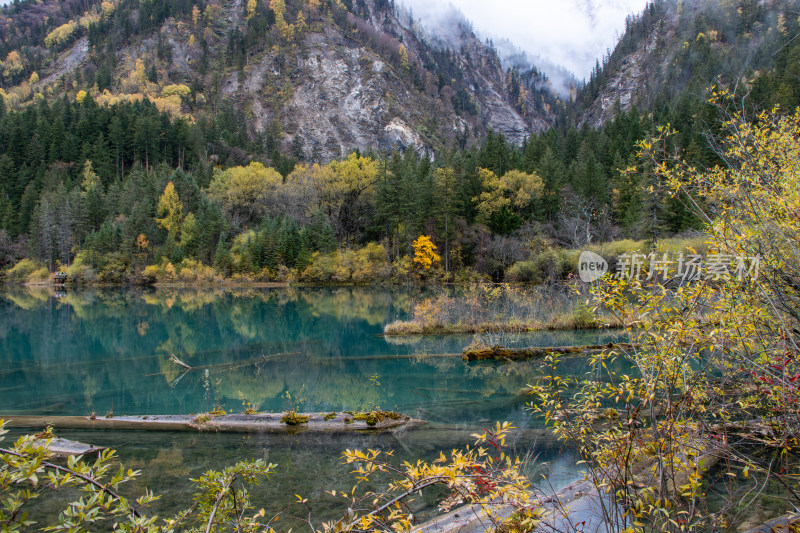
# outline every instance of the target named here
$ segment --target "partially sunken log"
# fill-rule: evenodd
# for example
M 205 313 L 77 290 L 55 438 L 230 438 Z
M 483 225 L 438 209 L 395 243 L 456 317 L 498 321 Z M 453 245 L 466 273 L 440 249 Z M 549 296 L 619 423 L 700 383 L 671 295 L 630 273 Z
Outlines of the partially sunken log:
M 8 421 L 5 427 L 24 428 L 35 428 L 49 425 L 54 429 L 98 429 L 121 430 L 184 431 L 212 431 L 245 433 L 252 432 L 287 432 L 310 431 L 328 432 L 371 431 L 403 427 L 412 427 L 425 423 L 398 413 L 377 411 L 376 412 L 290 413 L 229 414 L 202 413 L 197 415 L 158 415 L 118 416 L 111 418 L 96 418 L 77 416 L 0 416 Z
M 47 443 L 47 439 L 39 439 L 33 443 L 37 446 L 46 447 L 53 457 L 58 458 L 73 456 L 82 456 L 99 452 L 105 449 L 104 447 L 98 447 L 62 438 L 57 437 L 50 439 Z
M 778 533 L 796 531 L 796 527 L 800 524 L 800 514 L 795 513 L 791 513 L 772 520 L 757 527 L 746 531 L 745 533 Z
M 605 495 L 601 495 L 591 481 L 576 481 L 551 496 L 542 495 L 531 498 L 528 503 L 534 507 L 539 507 L 542 512 L 540 526 L 534 531 L 606 531 L 602 517 L 602 507 L 609 508 L 615 504 Z M 483 533 L 489 530 L 494 530 L 493 521 L 501 522 L 506 520 L 516 511 L 512 506 L 501 501 L 497 501 L 486 506 L 491 512 L 491 517 L 478 505 L 464 506 L 412 528 L 412 533 Z M 581 525 L 580 529 L 576 528 L 575 524 Z M 567 509 L 568 515 L 564 516 Z
M 488 360 L 493 359 L 522 360 L 545 357 L 552 354 L 557 354 L 561 355 L 570 354 L 581 354 L 613 349 L 616 350 L 632 350 L 635 346 L 631 343 L 608 343 L 608 344 L 573 346 L 528 348 L 512 349 L 514 348 L 496 347 L 475 350 L 469 349 L 465 349 L 463 353 L 462 359 L 466 361 Z

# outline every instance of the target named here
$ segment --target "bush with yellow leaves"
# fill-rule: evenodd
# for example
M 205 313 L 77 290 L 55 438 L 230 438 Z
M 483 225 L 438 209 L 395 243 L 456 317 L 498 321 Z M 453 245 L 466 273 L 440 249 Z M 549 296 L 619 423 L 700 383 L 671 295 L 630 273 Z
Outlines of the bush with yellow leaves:
M 717 141 L 727 166 L 699 170 L 678 157 L 665 159 L 673 132 L 669 127 L 660 128 L 656 137 L 640 143 L 640 157 L 648 161 L 661 181 L 705 222 L 708 247 L 717 252 L 715 263 L 728 265 L 727 271 L 705 270 L 699 278 L 687 283 L 673 267 L 664 280 L 606 279 L 593 288 L 593 307 L 615 315 L 634 347 L 628 352 L 605 351 L 589 359 L 586 379 L 567 379 L 559 374 L 558 359 L 549 358 L 547 376 L 535 385 L 533 409 L 542 415 L 559 437 L 577 447 L 598 492 L 618 504 L 604 509 L 604 519 L 615 531 L 728 531 L 747 523 L 751 528 L 800 504 L 800 409 L 800 292 L 796 286 L 800 273 L 800 109 L 789 116 L 765 112 L 750 122 L 732 112 L 722 128 L 728 134 Z M 743 257 L 748 270 L 737 268 Z

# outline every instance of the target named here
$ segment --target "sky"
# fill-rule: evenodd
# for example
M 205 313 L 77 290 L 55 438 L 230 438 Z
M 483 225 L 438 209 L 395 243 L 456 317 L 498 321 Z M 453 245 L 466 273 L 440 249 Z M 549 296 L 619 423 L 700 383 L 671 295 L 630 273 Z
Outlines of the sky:
M 625 18 L 629 14 L 642 12 L 648 0 L 426 0 L 400 0 L 411 9 L 415 19 L 420 19 L 432 32 L 453 6 L 460 11 L 472 22 L 474 30 L 483 38 L 507 38 L 526 52 L 536 65 L 536 57 L 544 59 L 539 65 L 547 72 L 546 61 L 562 66 L 581 79 L 588 79 L 596 60 L 602 58 L 606 51 L 613 48 L 624 29 Z

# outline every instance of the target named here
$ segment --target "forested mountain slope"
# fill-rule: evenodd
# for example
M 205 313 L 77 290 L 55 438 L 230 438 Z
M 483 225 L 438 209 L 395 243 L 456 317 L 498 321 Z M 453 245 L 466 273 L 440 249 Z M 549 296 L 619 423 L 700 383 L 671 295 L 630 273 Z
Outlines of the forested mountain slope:
M 250 0 L 246 2 L 119 0 L 115 2 L 31 0 L 5 7 L 0 22 L 0 49 L 3 104 L 0 108 L 0 269 L 28 258 L 27 269 L 8 274 L 17 280 L 63 268 L 75 279 L 115 282 L 190 281 L 224 275 L 250 279 L 355 282 L 405 278 L 413 273 L 414 242 L 424 235 L 439 249 L 442 279 L 466 279 L 476 275 L 532 281 L 563 278 L 574 265 L 558 248 L 577 248 L 624 238 L 649 240 L 691 232 L 702 226 L 637 157 L 637 143 L 668 122 L 679 131 L 668 148 L 707 168 L 721 162 L 710 141 L 724 117 L 720 109 L 707 103 L 705 89 L 714 82 L 735 89 L 747 112 L 777 104 L 792 111 L 800 96 L 798 25 L 791 2 L 675 3 L 659 0 L 630 21 L 623 40 L 571 103 L 558 101 L 537 69 L 504 69 L 492 48 L 479 42 L 465 24 L 456 23 L 444 41 L 427 35 L 385 0 Z M 642 74 L 620 84 L 635 64 Z
M 29 0 L 4 8 L 5 22 L 0 28 L 3 90 L 7 110 L 63 95 L 73 98 L 84 90 L 99 103 L 148 99 L 175 118 L 180 116 L 239 124 L 250 140 L 261 139 L 270 157 L 274 148 L 298 158 L 325 162 L 357 150 L 413 147 L 417 153 L 458 143 L 463 146 L 492 128 L 518 144 L 535 131 L 545 130 L 552 121 L 551 108 L 556 99 L 547 91 L 544 77 L 536 71 L 504 70 L 495 51 L 479 41 L 466 25 L 455 20 L 447 41 L 426 34 L 387 0 L 185 0 L 165 2 L 146 0 L 84 1 Z
M 798 23 L 798 10 L 800 3 L 794 0 L 655 0 L 640 14 L 628 18 L 625 32 L 615 49 L 596 66 L 589 81 L 579 92 L 571 114 L 571 122 L 599 127 L 620 110 L 628 111 L 635 106 L 640 110 L 658 111 L 683 105 L 682 100 L 703 99 L 709 87 L 716 84 L 737 91 L 742 95 L 751 90 L 754 105 L 768 107 L 780 103 L 784 109 L 792 109 L 800 103 L 800 85 L 795 70 L 800 49 L 794 38 L 800 30 Z

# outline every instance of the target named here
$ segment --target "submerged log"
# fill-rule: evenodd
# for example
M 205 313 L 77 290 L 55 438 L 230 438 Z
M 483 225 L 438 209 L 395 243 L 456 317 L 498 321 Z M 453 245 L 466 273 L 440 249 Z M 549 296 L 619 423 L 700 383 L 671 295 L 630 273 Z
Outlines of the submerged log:
M 612 349 L 617 350 L 632 350 L 635 346 L 631 343 L 610 343 L 606 344 L 575 346 L 548 347 L 526 348 L 507 348 L 498 346 L 490 348 L 480 349 L 465 349 L 463 353 L 462 359 L 466 361 L 488 360 L 495 359 L 505 359 L 514 361 L 545 357 L 552 354 L 564 355 L 569 354 L 580 354 Z
M 285 413 L 228 414 L 203 413 L 195 415 L 156 415 L 116 416 L 112 418 L 95 418 L 80 416 L 0 416 L 7 420 L 6 427 L 17 428 L 39 428 L 49 424 L 53 429 L 92 429 L 170 431 L 211 431 L 244 433 L 255 432 L 298 432 L 302 431 L 323 432 L 373 431 L 394 428 L 419 426 L 425 422 L 398 413 L 378 412 L 351 413 L 346 412 L 335 412 L 331 413 L 296 413 L 291 418 Z
M 82 456 L 102 451 L 106 447 L 99 447 L 58 437 L 54 437 L 47 442 L 48 439 L 40 439 L 34 442 L 34 445 L 44 447 L 56 458 L 60 458 L 70 456 Z

